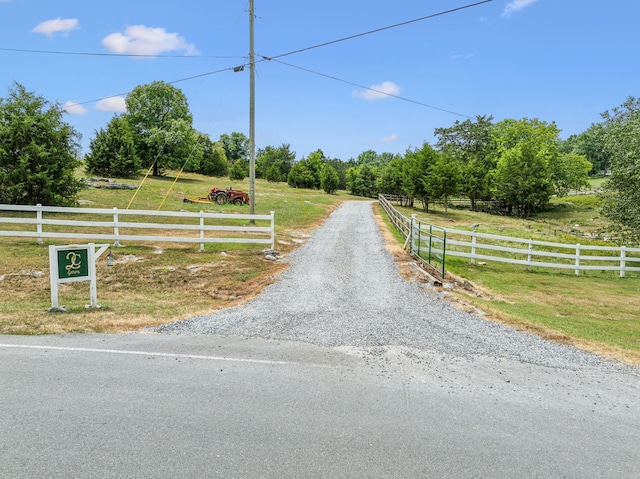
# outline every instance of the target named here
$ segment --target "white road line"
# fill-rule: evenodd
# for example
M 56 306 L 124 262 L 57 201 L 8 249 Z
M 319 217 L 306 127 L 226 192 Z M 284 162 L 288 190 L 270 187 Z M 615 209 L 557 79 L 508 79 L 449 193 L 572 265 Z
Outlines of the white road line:
M 191 359 L 250 363 L 276 365 L 284 365 L 295 364 L 291 362 L 253 359 L 237 358 L 219 356 L 195 355 L 189 354 L 165 353 L 157 352 L 104 349 L 90 348 L 68 347 L 33 345 L 7 344 L 0 343 L 0 348 L 32 349 L 43 350 L 51 350 L 77 352 L 104 353 L 111 354 L 164 357 Z

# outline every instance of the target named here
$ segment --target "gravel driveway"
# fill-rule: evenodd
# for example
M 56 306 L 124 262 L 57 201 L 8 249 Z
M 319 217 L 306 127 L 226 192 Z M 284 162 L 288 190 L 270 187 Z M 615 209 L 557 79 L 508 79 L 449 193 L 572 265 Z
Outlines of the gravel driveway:
M 424 285 L 406 282 L 398 273 L 391 254 L 387 251 L 373 214 L 371 202 L 355 201 L 344 203 L 316 230 L 307 243 L 289 256 L 290 267 L 277 282 L 267 287 L 260 296 L 241 306 L 157 327 L 154 331 L 172 334 L 212 334 L 299 341 L 330 347 L 343 346 L 369 347 L 382 346 L 403 346 L 441 354 L 468 358 L 482 356 L 499 359 L 507 359 L 549 367 L 576 370 L 585 369 L 638 371 L 571 347 L 550 342 L 533 335 L 462 312 Z

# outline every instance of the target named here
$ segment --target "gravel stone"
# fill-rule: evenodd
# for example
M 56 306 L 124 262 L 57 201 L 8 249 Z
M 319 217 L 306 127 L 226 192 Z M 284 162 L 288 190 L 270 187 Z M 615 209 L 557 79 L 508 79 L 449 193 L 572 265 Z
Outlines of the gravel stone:
M 349 346 L 359 347 L 402 346 L 441 354 L 470 358 L 480 356 L 509 359 L 542 366 L 574 370 L 590 369 L 622 371 L 640 375 L 640 369 L 630 367 L 572 347 L 548 341 L 537 336 L 460 311 L 449 302 L 428 291 L 422 284 L 406 282 L 398 273 L 392 257 L 386 248 L 373 214 L 371 202 L 355 201 L 343 203 L 311 236 L 306 244 L 289 255 L 290 268 L 281 275 L 280 280 L 266 288 L 260 296 L 241 306 L 218 311 L 212 314 L 190 318 L 151 329 L 159 333 L 196 335 L 205 334 L 228 335 L 266 339 L 300 341 L 328 347 Z

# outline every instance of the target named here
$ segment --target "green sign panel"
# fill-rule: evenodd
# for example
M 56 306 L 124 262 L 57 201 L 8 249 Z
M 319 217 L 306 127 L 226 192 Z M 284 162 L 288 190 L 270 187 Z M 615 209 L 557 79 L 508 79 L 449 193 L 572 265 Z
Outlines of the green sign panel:
M 58 277 L 60 280 L 69 279 L 89 279 L 89 269 L 88 248 L 81 249 L 59 250 L 57 251 L 58 261 Z

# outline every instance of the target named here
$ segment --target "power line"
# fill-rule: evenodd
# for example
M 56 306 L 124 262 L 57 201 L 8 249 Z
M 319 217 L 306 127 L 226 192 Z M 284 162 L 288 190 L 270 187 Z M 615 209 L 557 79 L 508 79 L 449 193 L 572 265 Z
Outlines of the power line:
M 424 103 L 406 98 L 386 92 L 354 83 L 337 77 L 325 74 L 278 60 L 271 59 L 271 60 L 284 65 L 304 71 L 350 85 L 387 96 L 395 98 L 404 101 L 451 114 L 469 119 L 475 118 L 467 115 Z
M 494 0 L 484 0 L 479 2 L 448 10 L 422 17 L 392 25 L 361 33 L 335 40 L 323 43 L 271 57 L 264 57 L 267 59 L 275 59 L 307 51 L 341 42 L 376 33 L 386 30 L 399 27 L 433 18 L 447 14 L 452 13 L 490 2 Z
M 127 54 L 109 53 L 87 52 L 76 52 L 62 51 L 42 50 L 28 49 L 6 48 L 0 47 L 0 51 L 24 53 L 50 54 L 57 55 L 82 56 L 113 57 L 151 58 L 190 58 L 188 59 L 197 58 L 216 58 L 221 59 L 244 58 L 246 57 L 232 56 L 214 56 L 192 55 L 163 55 L 141 54 Z
M 177 83 L 191 80 L 219 73 L 226 71 L 233 71 L 238 67 L 230 67 L 222 69 L 192 76 L 164 83 L 169 84 L 173 84 Z M 99 101 L 111 98 L 119 97 L 129 95 L 130 91 L 107 96 L 96 99 L 89 100 L 81 102 L 73 103 L 73 105 L 82 105 Z

